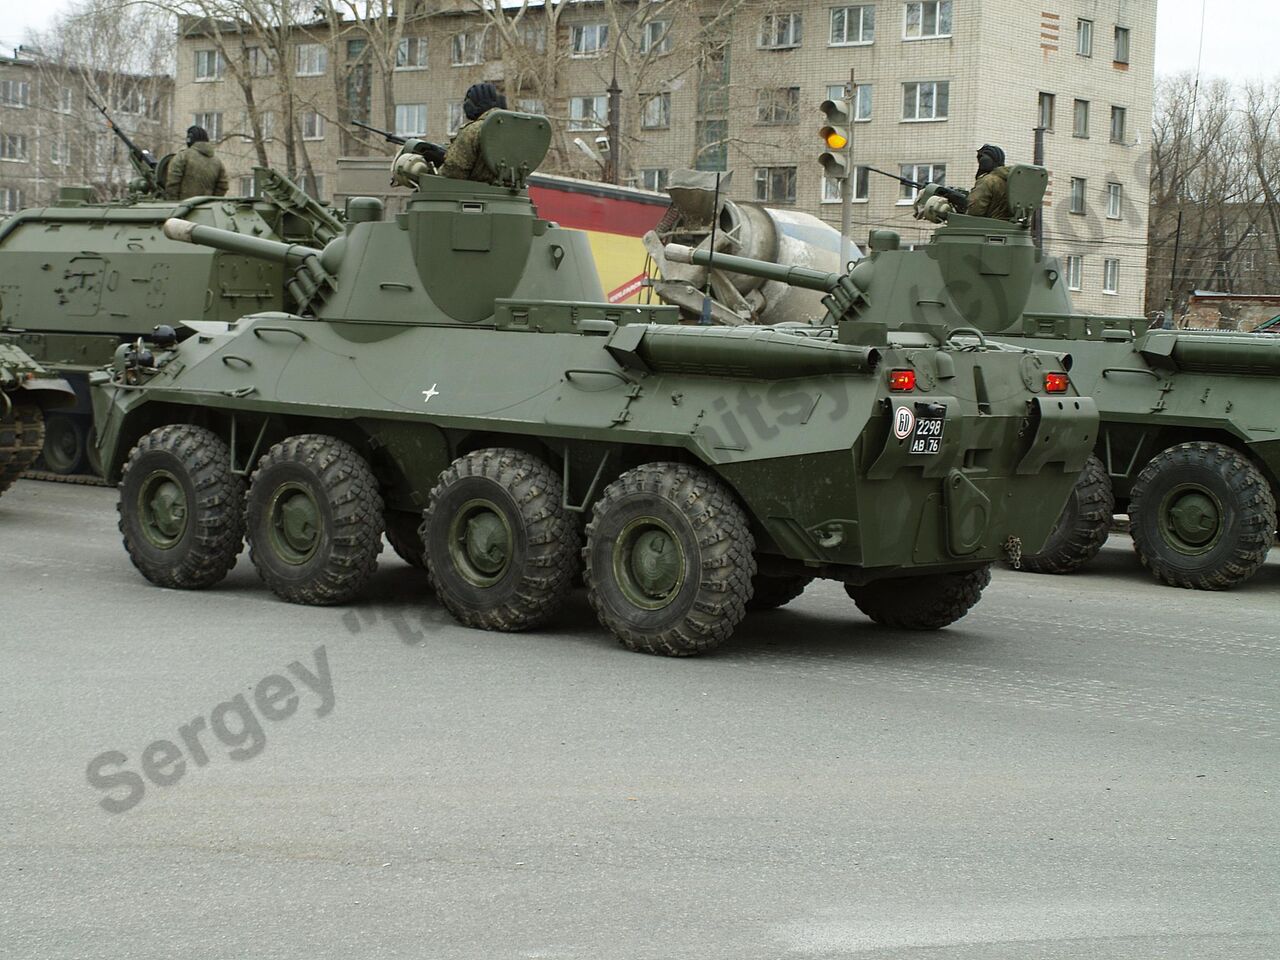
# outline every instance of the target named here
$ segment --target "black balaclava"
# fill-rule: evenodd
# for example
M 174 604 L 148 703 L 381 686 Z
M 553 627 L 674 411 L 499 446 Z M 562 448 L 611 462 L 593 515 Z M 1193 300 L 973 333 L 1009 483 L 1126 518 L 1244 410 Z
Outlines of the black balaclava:
M 999 167 L 1005 165 L 1005 155 L 1003 150 L 997 146 L 986 144 L 977 150 L 978 168 L 979 175 L 987 174 Z
M 203 127 L 195 125 L 189 127 L 187 131 L 186 142 L 189 147 L 197 142 L 209 142 L 209 136 Z
M 464 100 L 464 114 L 468 120 L 476 120 L 487 111 L 491 109 L 506 109 L 507 104 L 504 96 L 500 94 L 494 84 L 489 82 L 473 84 L 467 91 Z

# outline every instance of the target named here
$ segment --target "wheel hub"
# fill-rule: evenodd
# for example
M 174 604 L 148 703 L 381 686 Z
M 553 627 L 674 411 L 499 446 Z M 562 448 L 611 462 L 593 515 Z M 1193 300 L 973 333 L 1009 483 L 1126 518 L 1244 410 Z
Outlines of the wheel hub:
M 269 511 L 271 544 L 276 553 L 286 562 L 293 565 L 301 565 L 312 558 L 319 546 L 322 521 L 320 508 L 309 490 L 297 484 L 286 484 L 277 490 L 272 499 Z
M 485 587 L 492 585 L 502 578 L 510 564 L 514 545 L 514 537 L 510 524 L 499 507 L 488 500 L 476 499 L 462 505 L 451 524 L 449 546 L 454 565 L 463 577 L 476 586 Z
M 1165 540 L 1175 549 L 1185 553 L 1203 553 L 1212 547 L 1220 534 L 1222 511 L 1220 503 L 1209 491 L 1198 486 L 1184 485 L 1173 490 L 1165 497 L 1160 514 L 1160 528 Z
M 659 609 L 672 601 L 684 583 L 686 567 L 684 552 L 676 535 L 665 523 L 654 518 L 640 518 L 627 525 L 615 543 L 613 560 L 615 577 L 623 592 L 631 602 L 645 609 Z
M 58 473 L 69 473 L 79 462 L 81 455 L 81 438 L 75 422 L 65 416 L 52 416 L 47 420 L 45 445 L 43 451 L 46 464 L 51 471 Z
M 186 531 L 188 515 L 188 506 L 185 492 L 175 476 L 167 471 L 156 471 L 144 481 L 139 494 L 139 510 L 143 535 L 154 545 L 162 549 L 170 548 L 181 539 Z

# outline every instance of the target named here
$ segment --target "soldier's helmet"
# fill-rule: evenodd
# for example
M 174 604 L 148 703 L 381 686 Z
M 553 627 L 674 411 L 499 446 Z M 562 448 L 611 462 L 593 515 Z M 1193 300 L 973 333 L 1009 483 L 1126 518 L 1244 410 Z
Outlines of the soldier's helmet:
M 507 105 L 505 97 L 499 92 L 494 84 L 490 82 L 475 83 L 467 90 L 463 104 L 465 117 L 469 120 L 476 120 L 487 111 L 491 109 L 506 109 Z

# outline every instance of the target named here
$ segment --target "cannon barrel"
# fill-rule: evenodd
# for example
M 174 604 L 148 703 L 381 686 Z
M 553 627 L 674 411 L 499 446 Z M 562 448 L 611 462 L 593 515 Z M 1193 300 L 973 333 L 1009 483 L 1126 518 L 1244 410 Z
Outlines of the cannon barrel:
M 163 228 L 164 235 L 171 240 L 211 247 L 233 253 L 294 265 L 298 265 L 319 254 L 316 249 L 302 245 L 286 243 L 198 224 L 179 218 L 170 218 L 165 221 Z
M 665 256 L 669 261 L 712 267 L 720 270 L 739 273 L 780 282 L 787 285 L 825 292 L 833 290 L 839 282 L 841 275 L 797 266 L 791 266 L 726 254 L 713 253 L 704 249 L 695 249 L 681 244 L 669 244 L 664 249 Z

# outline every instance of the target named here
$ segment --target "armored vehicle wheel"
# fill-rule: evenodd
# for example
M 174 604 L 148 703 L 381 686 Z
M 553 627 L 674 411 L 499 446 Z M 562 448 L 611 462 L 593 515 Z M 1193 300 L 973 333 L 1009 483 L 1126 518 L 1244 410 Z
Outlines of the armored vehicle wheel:
M 588 597 L 600 620 L 630 650 L 672 656 L 686 656 L 708 652 L 727 640 L 745 615 L 756 567 L 753 538 L 745 514 L 730 491 L 713 476 L 698 467 L 675 463 L 649 463 L 628 471 L 606 489 L 594 509 L 583 554 Z
M 45 421 L 40 408 L 28 403 L 12 404 L 7 415 L 0 419 L 0 494 L 8 489 L 28 467 L 34 463 L 43 446 Z M 2 404 L 5 398 L 0 398 Z
M 893 628 L 915 630 L 937 630 L 948 626 L 964 617 L 978 601 L 991 579 L 990 565 L 969 571 L 879 580 L 862 586 L 846 585 L 846 591 L 861 611 L 876 623 Z
M 1114 494 L 1106 467 L 1097 456 L 1090 456 L 1063 512 L 1040 553 L 1022 557 L 1021 568 L 1035 573 L 1062 574 L 1074 572 L 1095 558 L 1106 542 L 1114 512 Z
M 54 413 L 47 416 L 45 439 L 42 454 L 43 467 L 53 473 L 66 476 L 80 472 L 86 461 L 88 428 L 81 418 L 75 415 Z
M 767 611 L 782 607 L 800 596 L 814 578 L 801 575 L 775 577 L 758 574 L 752 579 L 753 589 L 752 597 L 746 604 L 747 610 L 753 612 Z
M 486 630 L 517 631 L 533 628 L 552 617 L 570 592 L 578 562 L 580 541 L 576 521 L 564 507 L 561 478 L 541 459 L 517 449 L 492 448 L 474 451 L 454 461 L 432 491 L 421 530 L 431 582 L 441 602 L 461 624 Z
M 314 605 L 342 604 L 356 597 L 375 571 L 382 546 L 383 505 L 376 480 L 368 464 L 350 444 L 326 435 L 307 434 L 291 437 L 273 446 L 259 461 L 251 479 L 246 504 L 246 525 L 251 558 L 261 577 L 276 595 L 291 603 Z
M 1152 458 L 1133 485 L 1129 507 L 1131 535 L 1140 561 L 1160 580 L 1174 587 L 1214 590 L 1230 588 L 1250 578 L 1263 563 L 1274 539 L 1277 521 L 1275 501 L 1266 479 L 1246 457 L 1225 445 L 1207 442 L 1192 442 L 1173 447 Z
M 160 586 L 183 589 L 201 589 L 220 582 L 234 565 L 243 545 L 243 506 L 245 486 L 243 478 L 232 473 L 229 448 L 215 433 L 199 426 L 166 425 L 144 436 L 131 451 L 122 475 L 119 500 L 119 528 L 132 563 L 148 580 Z
M 388 511 L 384 516 L 386 538 L 396 554 L 409 565 L 426 570 L 425 552 L 420 535 L 421 515 L 397 511 Z

